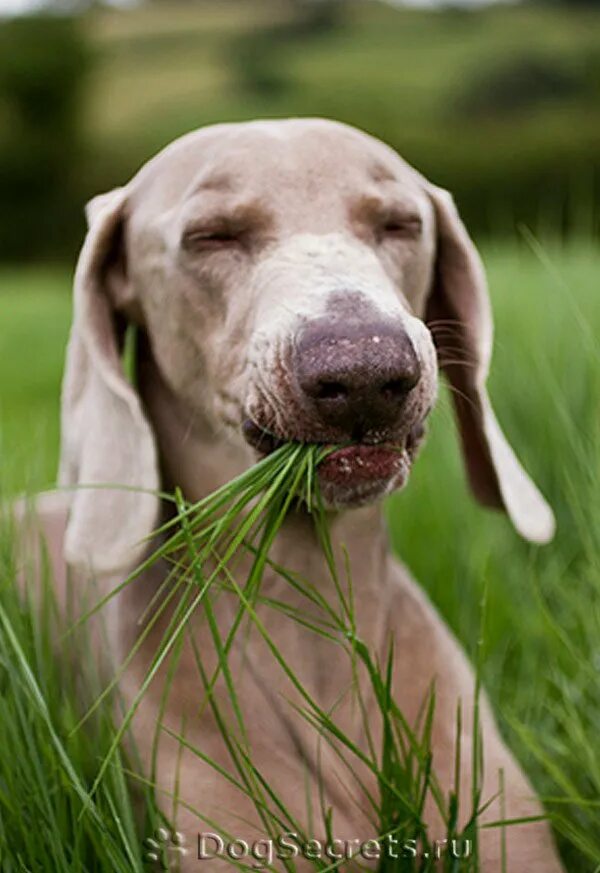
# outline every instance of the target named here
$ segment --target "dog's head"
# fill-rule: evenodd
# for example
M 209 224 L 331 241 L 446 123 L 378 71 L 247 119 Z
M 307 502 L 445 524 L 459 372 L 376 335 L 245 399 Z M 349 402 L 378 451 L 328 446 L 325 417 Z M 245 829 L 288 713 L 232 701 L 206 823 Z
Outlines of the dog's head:
M 123 326 L 131 321 L 141 328 L 162 380 L 204 439 L 225 440 L 250 456 L 268 452 L 285 439 L 342 445 L 319 469 L 323 494 L 330 507 L 349 508 L 376 499 L 404 483 L 436 395 L 438 362 L 451 382 L 470 483 L 482 503 L 507 510 L 518 531 L 529 540 L 546 541 L 553 533 L 552 512 L 520 466 L 493 416 L 485 386 L 491 350 L 492 324 L 481 262 L 448 194 L 430 184 L 381 142 L 347 126 L 320 120 L 295 120 L 214 126 L 181 138 L 145 166 L 128 186 L 95 199 L 88 208 L 90 228 L 77 269 L 74 326 L 69 349 L 63 400 L 62 482 L 72 484 L 114 483 L 127 487 L 119 492 L 80 490 L 74 496 L 66 553 L 72 561 L 90 557 L 99 569 L 115 566 L 134 541 L 150 531 L 156 519 L 156 497 L 136 491 L 158 489 L 157 452 L 151 426 L 137 392 L 124 377 L 121 361 Z

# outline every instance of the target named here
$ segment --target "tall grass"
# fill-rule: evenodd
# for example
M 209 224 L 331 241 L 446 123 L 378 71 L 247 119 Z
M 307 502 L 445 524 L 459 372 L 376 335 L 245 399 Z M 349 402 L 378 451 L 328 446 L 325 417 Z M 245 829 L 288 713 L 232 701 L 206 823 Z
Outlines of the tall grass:
M 310 830 L 289 811 L 266 773 L 257 769 L 248 740 L 246 718 L 228 659 L 245 619 L 250 621 L 301 701 L 296 712 L 340 758 L 357 788 L 365 792 L 379 841 L 392 837 L 401 845 L 418 840 L 424 858 L 409 858 L 400 865 L 405 871 L 436 870 L 436 848 L 424 820 L 425 805 L 431 796 L 444 821 L 447 841 L 476 847 L 461 864 L 453 854 L 444 854 L 443 870 L 477 871 L 477 818 L 486 805 L 480 791 L 477 746 L 473 758 L 474 777 L 466 828 L 459 827 L 460 751 L 460 710 L 457 714 L 456 783 L 446 798 L 432 768 L 431 734 L 436 702 L 433 691 L 424 703 L 422 722 L 411 728 L 392 695 L 394 648 L 383 665 L 357 635 L 350 566 L 339 569 L 329 535 L 329 520 L 321 502 L 316 470 L 329 449 L 298 444 L 285 446 L 198 504 L 189 505 L 176 493 L 176 515 L 158 533 L 167 539 L 130 577 L 76 621 L 68 635 L 85 675 L 76 677 L 54 652 L 65 638 L 57 635 L 59 621 L 47 573 L 42 568 L 42 588 L 22 606 L 14 593 L 3 592 L 8 608 L 0 607 L 0 650 L 10 685 L 2 720 L 17 756 L 7 758 L 0 777 L 14 798 L 37 788 L 39 806 L 32 807 L 29 827 L 5 830 L 4 851 L 9 861 L 39 861 L 44 843 L 30 826 L 39 814 L 55 810 L 51 797 L 64 783 L 67 814 L 47 828 L 50 850 L 60 869 L 88 869 L 86 855 L 102 843 L 103 853 L 90 869 L 127 869 L 140 867 L 140 848 L 126 775 L 133 767 L 123 760 L 122 745 L 141 700 L 163 664 L 171 658 L 169 675 L 173 677 L 190 617 L 200 608 L 204 613 L 218 657 L 218 668 L 210 676 L 191 634 L 199 683 L 232 760 L 231 772 L 182 735 L 163 727 L 158 713 L 154 749 L 164 729 L 216 776 L 227 781 L 251 800 L 268 836 L 275 841 L 281 832 L 294 831 L 305 842 L 320 834 L 334 835 L 333 810 L 322 804 L 320 826 Z M 321 611 L 312 619 L 270 598 L 267 604 L 281 613 L 281 621 L 294 621 L 344 648 L 356 674 L 358 663 L 365 669 L 377 712 L 367 712 L 360 688 L 356 689 L 369 748 L 361 748 L 309 692 L 270 635 L 261 616 L 261 580 L 267 564 Z M 89 618 L 159 559 L 171 561 L 173 568 L 155 599 L 155 609 L 135 645 L 112 681 L 101 691 L 85 626 Z M 298 508 L 311 511 L 336 594 L 331 600 L 310 583 L 273 564 L 269 550 L 287 515 Z M 136 695 L 116 725 L 113 714 L 118 677 L 168 607 L 169 622 Z M 224 637 L 218 628 L 215 605 L 223 586 L 237 595 L 239 610 Z M 138 771 L 138 779 L 144 786 L 148 817 L 156 826 L 161 788 Z M 219 674 L 224 678 L 235 724 L 231 723 L 213 691 Z M 250 570 L 242 582 L 230 568 L 243 549 L 252 555 Z M 94 701 L 84 714 L 75 707 L 82 678 L 89 693 L 96 689 Z M 25 702 L 33 704 L 39 733 L 32 737 L 20 710 Z M 92 741 L 98 757 L 96 773 L 92 775 L 88 756 L 80 752 Z M 376 791 L 368 790 L 357 774 L 359 765 L 375 778 Z M 336 869 L 342 862 L 314 860 L 315 870 Z M 17 574 L 9 549 L 5 578 L 13 580 Z M 7 822 L 19 815 L 19 803 L 9 806 Z M 396 869 L 386 854 L 379 870 Z M 80 631 L 83 649 L 72 638 L 73 629 Z M 24 775 L 12 761 L 28 761 Z M 381 720 L 381 744 L 372 740 Z M 293 861 L 283 859 L 285 870 L 296 870 Z M 84 840 L 77 831 L 80 821 L 85 821 Z M 64 667 L 70 680 L 61 688 Z M 207 813 L 197 809 L 199 824 Z M 66 712 L 61 690 L 67 690 Z M 166 682 L 163 703 L 170 692 Z
M 139 863 L 139 851 L 132 851 L 136 826 L 125 775 L 132 767 L 122 762 L 122 745 L 145 693 L 163 665 L 170 660 L 168 675 L 174 677 L 190 618 L 201 608 L 210 631 L 219 666 L 210 676 L 192 631 L 190 635 L 198 675 L 197 680 L 231 757 L 232 771 L 160 722 L 170 689 L 167 681 L 156 721 L 155 753 L 164 730 L 205 765 L 251 800 L 268 836 L 275 842 L 281 832 L 294 831 L 305 843 L 321 834 L 334 835 L 333 809 L 321 802 L 321 824 L 308 830 L 288 809 L 266 772 L 259 770 L 252 757 L 244 711 L 228 657 L 245 620 L 250 621 L 301 701 L 295 711 L 339 757 L 356 789 L 364 792 L 379 843 L 392 837 L 400 847 L 417 843 L 422 855 L 395 860 L 385 850 L 378 870 L 439 871 L 437 842 L 432 839 L 423 814 L 431 798 L 445 825 L 447 845 L 470 846 L 467 854 L 443 853 L 443 871 L 478 871 L 479 817 L 494 798 L 485 799 L 481 794 L 480 741 L 473 744 L 471 794 L 467 816 L 461 803 L 461 711 L 457 709 L 455 783 L 446 797 L 433 770 L 432 729 L 436 703 L 433 689 L 424 702 L 419 724 L 411 726 L 393 696 L 394 648 L 383 665 L 358 635 L 350 566 L 346 562 L 341 573 L 329 534 L 329 519 L 320 499 L 317 470 L 319 462 L 332 449 L 290 443 L 194 506 L 186 503 L 180 493 L 175 493 L 176 515 L 155 534 L 166 537 L 162 545 L 119 586 L 75 621 L 71 629 L 83 631 L 83 649 L 86 686 L 98 687 L 93 654 L 84 629 L 89 618 L 160 559 L 173 565 L 154 599 L 154 610 L 123 665 L 79 720 L 71 702 L 77 698 L 77 684 L 70 684 L 71 703 L 66 720 L 60 709 L 53 715 L 34 675 L 40 670 L 39 649 L 47 660 L 56 645 L 56 607 L 44 572 L 39 602 L 29 597 L 24 614 L 13 596 L 11 614 L 0 609 L 0 646 L 17 690 L 10 696 L 16 706 L 3 714 L 14 747 L 26 749 L 32 742 L 19 715 L 19 690 L 35 704 L 42 730 L 34 750 L 32 780 L 43 780 L 48 764 L 42 757 L 50 748 L 52 768 L 67 785 L 74 811 L 89 824 L 89 841 L 102 842 L 112 868 Z M 281 613 L 281 621 L 293 621 L 344 648 L 357 679 L 359 665 L 366 671 L 368 692 L 376 708 L 368 711 L 360 682 L 353 689 L 361 714 L 368 748 L 361 747 L 307 689 L 270 634 L 258 607 L 266 603 Z M 270 561 L 270 548 L 286 517 L 298 508 L 311 513 L 336 594 L 328 599 L 318 588 Z M 168 623 L 135 696 L 115 725 L 111 711 L 120 675 L 167 609 Z M 261 597 L 261 580 L 267 565 L 320 610 L 316 619 L 289 609 L 285 603 Z M 224 586 L 238 597 L 238 611 L 224 636 L 216 619 L 216 602 Z M 150 779 L 137 772 L 145 791 L 149 819 L 159 821 L 157 809 L 162 790 L 154 780 L 157 761 L 153 761 Z M 88 762 L 68 746 L 74 740 L 94 742 L 100 760 L 94 778 L 84 769 Z M 219 674 L 224 678 L 233 717 L 233 725 L 213 692 Z M 231 568 L 242 549 L 252 554 L 250 570 L 242 582 Z M 55 701 L 59 677 L 44 671 L 45 694 Z M 349 859 L 329 862 L 314 858 L 315 870 L 334 870 Z M 66 855 L 61 841 L 71 835 L 51 832 L 53 852 Z M 358 768 L 375 777 L 376 790 L 367 788 Z M 13 792 L 28 789 L 11 770 Z M 478 707 L 474 708 L 473 736 L 479 740 Z M 23 841 L 34 858 L 40 843 Z M 282 859 L 284 869 L 295 871 L 294 861 Z M 18 570 L 10 565 L 5 578 L 14 579 Z M 206 811 L 196 809 L 199 822 L 207 822 Z M 5 850 L 10 858 L 15 850 L 7 837 Z M 477 699 L 480 680 L 477 672 L 473 693 Z M 222 833 L 228 833 L 218 821 L 210 823 Z M 53 792 L 46 783 L 42 799 Z M 505 828 L 510 822 L 499 821 L 494 826 Z
M 97 668 L 97 653 L 92 651 L 87 632 L 65 641 L 65 617 L 60 617 L 46 555 L 41 542 L 35 560 L 40 565 L 34 579 L 17 559 L 13 526 L 5 519 L 0 532 L 0 793 L 0 869 L 5 873 L 30 870 L 67 871 L 117 871 L 121 873 L 143 869 L 143 848 L 139 832 L 151 833 L 164 821 L 156 807 L 152 791 L 145 790 L 137 801 L 145 824 L 141 824 L 132 790 L 125 773 L 135 763 L 123 749 L 116 750 L 114 762 L 94 797 L 89 789 L 93 775 L 117 732 L 118 700 L 115 694 L 87 724 L 85 733 L 73 731 L 81 715 L 82 700 L 93 700 L 103 687 Z M 32 567 L 33 556 L 26 563 Z

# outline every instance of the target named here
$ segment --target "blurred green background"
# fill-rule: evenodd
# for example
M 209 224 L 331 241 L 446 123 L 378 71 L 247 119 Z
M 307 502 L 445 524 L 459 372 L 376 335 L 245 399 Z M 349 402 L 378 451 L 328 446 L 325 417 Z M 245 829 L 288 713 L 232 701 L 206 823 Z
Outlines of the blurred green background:
M 453 191 L 473 232 L 510 234 L 518 222 L 568 233 L 599 221 L 593 205 L 600 186 L 600 5 L 548 3 L 474 7 L 404 8 L 373 0 L 190 0 L 183 2 L 157 2 L 120 10 L 94 5 L 79 15 L 23 16 L 0 24 L 0 259 L 72 258 L 82 231 L 81 204 L 86 198 L 125 180 L 154 152 L 181 133 L 215 121 L 279 115 L 324 115 L 353 123 L 386 140 L 430 177 Z
M 559 525 L 556 542 L 541 551 L 522 544 L 502 516 L 480 510 L 467 494 L 447 403 L 443 401 L 432 422 L 432 434 L 407 491 L 390 502 L 390 523 L 393 542 L 471 654 L 478 648 L 482 593 L 488 591 L 484 676 L 504 730 L 551 810 L 569 873 L 590 873 L 600 861 L 600 746 L 598 742 L 600 641 L 600 305 L 598 291 L 600 271 L 600 4 L 551 2 L 410 8 L 372 0 L 195 0 L 155 2 L 122 9 L 86 3 L 73 14 L 37 14 L 0 20 L 0 493 L 51 486 L 56 465 L 61 368 L 70 317 L 70 275 L 84 231 L 83 204 L 89 197 L 126 181 L 154 152 L 180 134 L 204 124 L 262 116 L 323 115 L 353 123 L 386 140 L 429 177 L 453 191 L 468 226 L 481 247 L 490 278 L 498 335 L 490 389 L 501 419 L 513 443 L 556 509 Z

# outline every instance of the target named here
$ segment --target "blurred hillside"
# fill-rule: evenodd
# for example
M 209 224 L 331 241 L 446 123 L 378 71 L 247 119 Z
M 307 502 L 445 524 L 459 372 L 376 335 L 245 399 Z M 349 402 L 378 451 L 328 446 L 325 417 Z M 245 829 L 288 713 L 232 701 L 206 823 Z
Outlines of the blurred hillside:
M 70 182 L 62 188 L 60 203 L 49 203 L 53 226 L 65 228 L 60 240 L 29 239 L 0 257 L 72 256 L 82 229 L 80 209 L 85 198 L 126 180 L 149 156 L 175 136 L 202 124 L 261 116 L 324 115 L 353 123 L 385 139 L 432 179 L 454 191 L 469 225 L 478 233 L 511 233 L 516 222 L 525 222 L 539 230 L 588 230 L 599 220 L 593 209 L 600 187 L 600 8 L 580 6 L 493 6 L 477 10 L 448 8 L 432 11 L 397 8 L 371 0 L 313 4 L 299 0 L 215 0 L 211 2 L 155 3 L 127 11 L 94 9 L 70 24 L 87 53 L 89 65 L 80 64 L 77 132 L 62 133 Z M 6 61 L 0 60 L 0 120 L 3 111 L 2 68 Z M 5 202 L 4 221 L 15 227 Z M 0 130 L 0 180 L 4 152 Z M 45 150 L 38 135 L 41 166 Z

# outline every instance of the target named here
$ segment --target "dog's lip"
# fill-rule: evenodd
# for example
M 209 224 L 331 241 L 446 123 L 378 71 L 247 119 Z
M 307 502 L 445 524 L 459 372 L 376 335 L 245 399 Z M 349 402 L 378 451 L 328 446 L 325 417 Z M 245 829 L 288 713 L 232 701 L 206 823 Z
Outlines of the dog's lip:
M 404 467 L 405 461 L 405 453 L 403 449 L 390 443 L 383 443 L 371 445 L 360 443 L 341 447 L 333 451 L 322 460 L 318 468 L 319 478 L 330 485 L 355 488 L 377 481 L 387 481 L 398 475 Z
M 325 473 L 332 464 L 342 463 L 347 466 L 350 461 L 355 461 L 358 468 L 366 465 L 365 469 L 369 467 L 375 459 L 381 460 L 385 455 L 390 462 L 401 454 L 404 449 L 410 454 L 417 448 L 425 433 L 424 423 L 420 421 L 414 425 L 401 445 L 390 442 L 364 443 L 354 443 L 334 449 L 320 464 L 319 471 Z M 286 443 L 294 440 L 287 440 L 276 435 L 259 425 L 250 418 L 246 418 L 242 424 L 242 433 L 247 442 L 258 452 L 263 455 L 268 455 Z M 326 442 L 321 445 L 326 446 Z

